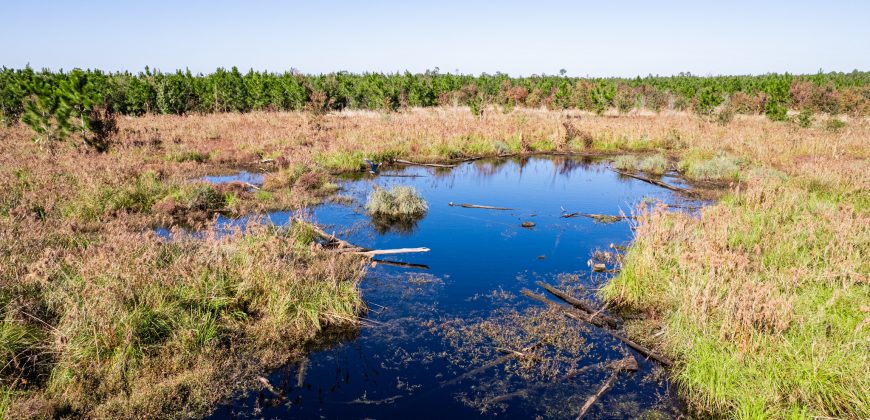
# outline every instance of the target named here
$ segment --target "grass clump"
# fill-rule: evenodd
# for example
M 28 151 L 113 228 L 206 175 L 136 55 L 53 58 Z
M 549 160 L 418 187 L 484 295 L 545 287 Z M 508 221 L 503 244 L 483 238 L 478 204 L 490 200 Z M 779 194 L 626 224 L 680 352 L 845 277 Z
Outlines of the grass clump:
M 649 156 L 640 160 L 636 168 L 641 171 L 656 175 L 661 175 L 667 171 L 669 162 L 663 155 L 658 154 L 656 155 Z
M 628 172 L 641 171 L 656 175 L 661 175 L 667 171 L 669 163 L 667 158 L 661 154 L 657 154 L 640 158 L 634 155 L 621 155 L 614 158 L 612 164 L 615 169 Z
M 615 157 L 612 162 L 613 168 L 623 171 L 634 171 L 637 169 L 639 162 L 638 156 L 630 155 L 621 155 Z
M 396 186 L 388 190 L 380 188 L 376 188 L 369 194 L 365 208 L 371 215 L 398 219 L 417 218 L 422 217 L 428 210 L 428 204 L 418 192 L 413 187 L 407 186 Z
M 180 150 L 167 154 L 167 160 L 180 163 L 185 162 L 190 162 L 203 163 L 209 161 L 211 157 L 208 153 L 204 152 L 195 151 L 189 150 Z
M 336 152 L 322 153 L 315 156 L 315 162 L 328 171 L 341 172 L 347 172 L 358 171 L 363 167 L 364 157 L 363 153 L 358 151 L 340 151 Z
M 679 166 L 681 171 L 686 177 L 694 180 L 709 181 L 736 181 L 740 179 L 741 159 L 725 154 L 720 154 L 711 158 L 704 158 L 697 155 L 690 155 L 680 161 Z
M 662 332 L 654 342 L 678 361 L 673 375 L 694 407 L 704 413 L 734 413 L 738 418 L 823 416 L 867 418 L 870 414 L 870 400 L 864 390 L 870 389 L 870 373 L 866 371 L 867 304 L 870 299 L 870 258 L 870 220 L 866 214 L 775 178 L 751 179 L 746 189 L 725 198 L 722 203 L 704 210 L 701 219 L 660 209 L 640 214 L 634 243 L 623 260 L 622 272 L 601 291 L 607 300 L 643 311 L 652 317 L 636 322 L 638 331 Z

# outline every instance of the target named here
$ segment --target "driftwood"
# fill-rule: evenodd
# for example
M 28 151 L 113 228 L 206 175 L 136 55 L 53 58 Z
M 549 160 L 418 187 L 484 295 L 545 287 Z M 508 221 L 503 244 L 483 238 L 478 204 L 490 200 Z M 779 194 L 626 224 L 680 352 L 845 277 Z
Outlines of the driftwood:
M 672 191 L 678 192 L 690 195 L 694 194 L 694 192 L 690 190 L 669 184 L 662 181 L 657 180 L 642 176 L 621 171 L 613 169 L 614 171 L 621 175 L 629 177 L 636 179 L 658 186 L 668 189 Z
M 417 166 L 421 166 L 441 168 L 452 168 L 457 165 L 446 164 L 428 163 L 421 163 L 408 161 L 406 160 L 396 159 L 391 162 L 406 165 Z
M 570 295 L 548 284 L 538 280 L 536 284 L 555 296 L 560 299 L 576 308 L 586 312 L 591 315 L 590 321 L 598 326 L 603 326 L 605 325 L 611 328 L 618 328 L 618 321 L 614 318 L 608 315 L 600 313 L 601 309 L 596 308 L 584 301 L 577 299 Z
M 342 240 L 338 238 L 333 234 L 329 234 L 324 231 L 316 225 L 302 220 L 298 218 L 294 218 L 292 222 L 298 223 L 302 223 L 306 225 L 311 228 L 313 232 L 323 239 L 329 244 L 334 246 L 339 249 L 344 249 L 363 250 L 364 248 L 354 245 L 348 242 Z
M 597 392 L 589 397 L 581 408 L 577 418 L 578 420 L 584 417 L 595 402 L 611 388 L 618 378 L 619 374 L 625 371 L 634 371 L 638 370 L 638 365 L 636 359 L 631 356 L 627 356 L 627 357 L 612 364 L 611 367 L 613 371 L 609 377 L 602 383 Z
M 409 253 L 430 252 L 430 248 L 420 247 L 418 248 L 407 248 L 391 249 L 371 250 L 363 249 L 345 250 L 339 252 L 343 252 L 366 256 L 370 258 L 379 255 L 387 255 Z
M 589 324 L 600 328 L 600 330 L 617 339 L 646 357 L 657 361 L 663 365 L 668 367 L 672 365 L 671 361 L 665 357 L 658 354 L 652 350 L 631 340 L 623 335 L 606 327 L 602 327 L 595 323 L 595 318 L 590 314 L 572 307 L 566 307 L 548 299 L 544 295 L 536 294 L 525 288 L 522 293 L 526 296 L 544 304 L 548 307 L 559 311 L 569 318 L 585 322 Z
M 509 360 L 524 354 L 538 347 L 543 344 L 542 340 L 525 347 L 519 351 L 511 351 L 504 355 L 484 365 L 467 372 L 455 378 L 441 384 L 442 388 L 455 384 L 474 376 Z
M 448 203 L 452 207 L 456 206 L 466 208 L 482 209 L 495 210 L 514 210 L 513 208 L 499 207 L 483 205 L 479 205 L 464 203 L 457 204 L 452 202 Z
M 306 222 L 294 217 L 294 222 L 300 223 L 304 223 L 310 227 L 312 231 L 326 241 L 329 245 L 333 245 L 335 250 L 339 252 L 350 253 L 364 256 L 371 258 L 377 255 L 386 255 L 406 253 L 428 252 L 431 249 L 425 247 L 375 250 L 357 246 L 337 238 L 334 234 L 330 235 L 312 223 Z

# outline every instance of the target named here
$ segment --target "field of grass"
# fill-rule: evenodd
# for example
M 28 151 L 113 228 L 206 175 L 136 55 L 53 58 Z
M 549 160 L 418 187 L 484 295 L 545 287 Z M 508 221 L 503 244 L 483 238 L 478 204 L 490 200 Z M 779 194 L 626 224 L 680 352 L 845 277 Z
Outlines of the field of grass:
M 868 331 L 870 323 L 870 123 L 865 118 L 816 116 L 810 123 L 774 122 L 762 116 L 737 115 L 727 123 L 678 112 L 592 112 L 486 108 L 479 118 L 463 107 L 430 107 L 393 112 L 347 111 L 333 113 L 267 112 L 119 117 L 116 142 L 107 154 L 86 152 L 64 145 L 51 154 L 31 142 L 28 128 L 20 124 L 0 129 L 0 357 L 3 364 L 0 406 L 9 416 L 78 414 L 90 417 L 130 416 L 134 413 L 200 415 L 232 390 L 232 383 L 251 383 L 251 374 L 300 348 L 325 325 L 352 326 L 362 306 L 356 289 L 363 267 L 354 257 L 328 253 L 311 244 L 311 233 L 300 227 L 284 231 L 253 225 L 248 233 L 200 240 L 182 234 L 168 242 L 147 231 L 157 225 L 207 226 L 214 213 L 234 214 L 303 206 L 324 200 L 336 189 L 330 174 L 360 168 L 363 158 L 385 162 L 397 158 L 431 162 L 510 153 L 548 153 L 608 155 L 626 170 L 657 174 L 674 169 L 698 186 L 721 188 L 722 200 L 695 218 L 656 211 L 640 215 L 636 241 L 625 256 L 622 273 L 601 292 L 615 304 L 644 312 L 646 319 L 630 324 L 633 332 L 677 360 L 672 374 L 692 407 L 703 413 L 733 414 L 739 417 L 809 415 L 868 417 Z M 190 179 L 236 168 L 268 171 L 262 190 L 207 185 Z M 254 355 L 242 362 L 236 355 Z

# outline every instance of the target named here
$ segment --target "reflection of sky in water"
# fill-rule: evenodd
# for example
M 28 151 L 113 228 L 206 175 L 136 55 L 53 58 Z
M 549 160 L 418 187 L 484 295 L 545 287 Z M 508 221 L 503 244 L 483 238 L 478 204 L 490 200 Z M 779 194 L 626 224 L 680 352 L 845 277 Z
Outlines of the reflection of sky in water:
M 326 204 L 313 209 L 313 220 L 353 243 L 372 248 L 429 247 L 431 252 L 388 256 L 384 259 L 429 265 L 426 275 L 438 281 L 415 283 L 407 278 L 415 270 L 379 265 L 370 271 L 360 287 L 371 310 L 367 317 L 380 326 L 363 327 L 357 338 L 311 354 L 303 387 L 297 387 L 294 364 L 269 375 L 273 385 L 281 384 L 290 399 L 274 407 L 262 407 L 257 390 L 218 410 L 215 417 L 231 415 L 293 417 L 389 417 L 440 418 L 446 415 L 467 417 L 481 415 L 459 402 L 455 395 L 474 385 L 474 380 L 451 389 L 439 389 L 438 383 L 462 373 L 443 357 L 450 350 L 441 339 L 420 324 L 451 319 L 486 317 L 492 310 L 508 305 L 521 309 L 535 304 L 518 293 L 524 288 L 536 289 L 535 280 L 552 282 L 559 273 L 578 273 L 589 290 L 599 287 L 604 278 L 592 278 L 586 263 L 593 250 L 627 242 L 631 236 L 629 223 L 602 224 L 586 218 L 560 218 L 563 211 L 608 214 L 627 213 L 646 197 L 672 202 L 680 200 L 669 191 L 634 179 L 621 178 L 605 165 L 560 158 L 535 158 L 520 160 L 470 162 L 448 171 L 412 167 L 399 172 L 387 171 L 381 176 L 366 175 L 343 183 L 342 194 L 354 198 L 357 205 Z M 360 207 L 374 186 L 411 185 L 429 201 L 429 213 L 411 230 L 377 233 Z M 613 398 L 624 398 L 641 410 L 655 405 L 659 394 L 666 394 L 666 385 L 642 380 L 653 366 L 643 362 L 641 372 L 620 381 L 608 395 Z M 589 364 L 621 357 L 618 343 L 594 331 L 586 337 L 595 350 L 579 357 Z M 504 415 L 530 418 L 537 414 L 555 415 L 520 398 L 512 399 Z M 451 207 L 450 202 L 509 207 L 515 210 L 499 211 Z M 559 385 L 585 398 L 592 386 L 575 381 Z M 288 222 L 291 212 L 278 212 L 267 215 L 268 221 L 281 226 Z M 518 297 L 510 300 L 482 298 L 499 289 Z M 220 219 L 227 226 L 243 226 L 249 219 Z M 553 397 L 555 390 L 546 388 L 538 397 Z M 530 229 L 519 226 L 524 221 L 532 221 L 537 225 Z M 420 175 L 416 177 L 390 177 L 389 174 Z M 604 373 L 588 379 L 597 383 Z M 253 411 L 259 404 L 263 410 L 259 415 Z M 487 381 L 486 374 L 476 380 Z
M 242 171 L 235 174 L 214 176 L 205 176 L 199 179 L 199 180 L 215 184 L 233 182 L 243 182 L 257 186 L 261 186 L 263 182 L 263 173 L 251 173 L 246 171 Z

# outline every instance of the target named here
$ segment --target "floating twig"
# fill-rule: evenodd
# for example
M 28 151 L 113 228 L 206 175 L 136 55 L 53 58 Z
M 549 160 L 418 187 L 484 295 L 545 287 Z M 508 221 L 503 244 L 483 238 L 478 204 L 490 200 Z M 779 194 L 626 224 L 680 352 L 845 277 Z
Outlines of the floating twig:
M 379 400 L 371 400 L 367 399 L 366 393 L 364 392 L 363 396 L 352 401 L 347 402 L 347 404 L 359 404 L 376 405 L 392 403 L 396 400 L 402 398 L 404 395 L 398 395 Z
M 515 210 L 512 208 L 500 207 L 484 205 L 479 205 L 464 203 L 457 204 L 452 202 L 448 202 L 449 206 L 454 207 L 456 206 L 466 208 L 482 209 L 495 210 Z

